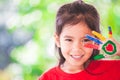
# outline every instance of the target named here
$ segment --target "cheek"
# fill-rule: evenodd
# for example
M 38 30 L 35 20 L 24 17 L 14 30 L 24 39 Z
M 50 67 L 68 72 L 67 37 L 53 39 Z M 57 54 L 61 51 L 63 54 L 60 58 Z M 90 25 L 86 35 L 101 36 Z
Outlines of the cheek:
M 61 44 L 61 49 L 62 53 L 68 52 L 70 50 L 70 46 L 69 46 L 65 44 Z
M 61 44 L 61 51 L 63 55 L 69 54 L 71 47 L 71 45 L 69 44 L 63 43 L 61 42 L 60 46 Z
M 93 51 L 93 49 L 89 48 L 85 48 L 84 50 L 86 51 L 84 52 L 90 55 L 92 55 Z

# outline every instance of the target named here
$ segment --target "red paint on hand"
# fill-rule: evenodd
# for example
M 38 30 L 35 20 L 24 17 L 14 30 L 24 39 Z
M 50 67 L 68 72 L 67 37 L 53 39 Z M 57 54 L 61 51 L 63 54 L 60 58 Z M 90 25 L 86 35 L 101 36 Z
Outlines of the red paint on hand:
M 99 46 L 94 44 L 85 44 L 84 47 L 96 49 L 100 48 L 99 47 Z
M 115 49 L 114 48 L 112 44 L 109 44 L 106 46 L 106 50 L 110 52 L 111 52 Z
M 108 33 L 112 35 L 112 31 L 111 31 Z

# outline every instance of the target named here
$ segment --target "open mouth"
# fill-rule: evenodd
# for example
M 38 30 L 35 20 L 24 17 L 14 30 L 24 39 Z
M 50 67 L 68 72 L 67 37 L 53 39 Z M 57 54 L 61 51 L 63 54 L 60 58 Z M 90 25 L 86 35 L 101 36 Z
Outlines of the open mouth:
M 78 60 L 79 60 L 85 55 L 70 55 L 73 59 Z

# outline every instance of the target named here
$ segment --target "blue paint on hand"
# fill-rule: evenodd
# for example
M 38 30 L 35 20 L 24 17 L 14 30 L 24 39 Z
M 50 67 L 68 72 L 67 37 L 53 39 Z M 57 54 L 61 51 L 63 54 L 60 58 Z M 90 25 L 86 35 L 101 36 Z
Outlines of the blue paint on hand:
M 102 44 L 102 42 L 100 40 L 89 35 L 86 35 L 86 39 L 87 37 L 88 39 L 93 41 L 97 43 L 98 44 Z

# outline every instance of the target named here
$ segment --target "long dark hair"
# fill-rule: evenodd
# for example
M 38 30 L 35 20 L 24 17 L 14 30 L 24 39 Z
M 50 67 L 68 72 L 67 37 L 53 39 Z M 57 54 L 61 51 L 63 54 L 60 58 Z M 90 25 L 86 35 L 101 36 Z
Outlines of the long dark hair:
M 100 33 L 99 24 L 99 22 L 100 18 L 99 20 L 99 15 L 95 7 L 89 4 L 84 3 L 84 2 L 80 0 L 78 1 L 74 1 L 76 2 L 66 4 L 60 7 L 57 13 L 56 18 L 56 33 L 59 37 L 63 28 L 66 24 L 74 25 L 83 21 L 84 22 L 87 24 L 90 29 L 96 31 Z M 63 64 L 65 61 L 65 59 L 62 54 L 61 50 L 62 49 L 56 46 L 56 49 L 59 54 L 59 65 Z M 99 51 L 97 50 L 93 50 L 93 53 L 89 60 L 93 60 L 93 56 L 97 55 L 98 53 L 99 55 Z

